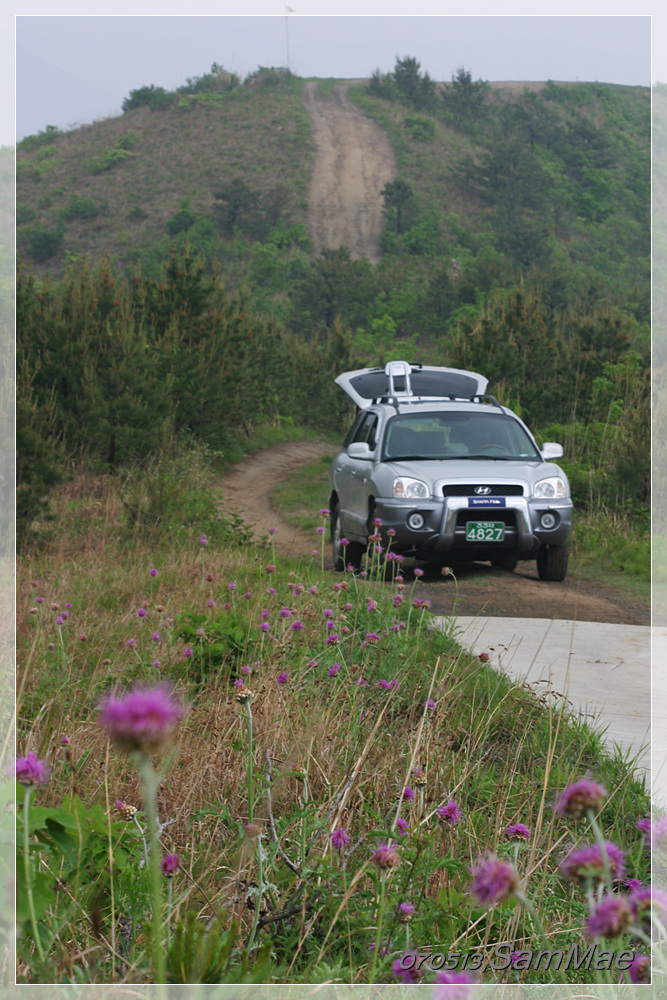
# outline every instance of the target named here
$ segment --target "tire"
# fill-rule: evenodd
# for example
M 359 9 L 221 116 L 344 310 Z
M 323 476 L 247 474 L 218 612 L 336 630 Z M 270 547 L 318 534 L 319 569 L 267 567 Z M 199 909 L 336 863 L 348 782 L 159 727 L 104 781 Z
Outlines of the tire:
M 508 555 L 504 556 L 496 556 L 491 561 L 492 565 L 504 571 L 511 572 L 515 570 L 518 564 L 518 559 L 513 556 Z
M 569 547 L 567 543 L 560 546 L 542 546 L 539 551 L 537 557 L 537 567 L 540 580 L 554 582 L 561 582 L 565 579 L 567 572 L 569 552 Z
M 331 514 L 331 533 L 332 555 L 334 570 L 338 572 L 343 572 L 347 565 L 352 565 L 355 570 L 359 569 L 365 548 L 361 543 L 348 542 L 347 546 L 340 546 L 341 533 L 339 505 L 337 503 Z

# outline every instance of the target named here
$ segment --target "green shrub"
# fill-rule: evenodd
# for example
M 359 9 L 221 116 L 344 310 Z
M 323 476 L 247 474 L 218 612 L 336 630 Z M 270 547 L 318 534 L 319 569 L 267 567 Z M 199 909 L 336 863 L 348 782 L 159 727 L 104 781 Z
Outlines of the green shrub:
M 28 243 L 28 255 L 36 262 L 40 263 L 52 258 L 61 248 L 66 228 L 61 224 L 54 228 L 48 230 L 39 223 L 34 223 L 26 232 Z
M 19 226 L 34 221 L 36 214 L 35 210 L 28 206 L 27 205 L 17 204 L 16 213 L 16 225 Z
M 149 85 L 131 91 L 128 97 L 123 100 L 122 107 L 122 111 L 126 113 L 141 107 L 147 107 L 153 110 L 165 110 L 173 105 L 175 97 L 174 93 L 170 92 L 159 86 Z
M 409 131 L 414 141 L 427 142 L 435 137 L 436 131 L 436 125 L 435 120 L 429 117 L 417 116 L 406 116 L 404 124 Z
M 131 149 L 135 146 L 136 138 L 134 131 L 122 134 L 114 145 L 106 150 L 99 156 L 91 158 L 90 164 L 92 172 L 96 174 L 106 171 L 123 162 L 131 155 Z
M 68 203 L 61 211 L 62 218 L 70 220 L 75 218 L 88 219 L 93 218 L 108 211 L 108 204 L 105 202 L 98 202 L 92 198 L 86 198 L 73 193 Z

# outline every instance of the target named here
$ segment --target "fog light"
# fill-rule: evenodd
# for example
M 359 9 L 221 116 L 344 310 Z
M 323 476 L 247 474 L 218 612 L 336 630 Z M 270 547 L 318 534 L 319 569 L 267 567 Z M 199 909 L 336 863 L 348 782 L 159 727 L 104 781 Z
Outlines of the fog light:
M 410 514 L 407 521 L 409 527 L 414 530 L 419 530 L 424 526 L 425 520 L 424 516 L 421 513 L 415 512 Z
M 554 528 L 557 522 L 557 518 L 555 514 L 551 512 L 544 512 L 540 517 L 540 523 L 541 527 L 548 530 Z

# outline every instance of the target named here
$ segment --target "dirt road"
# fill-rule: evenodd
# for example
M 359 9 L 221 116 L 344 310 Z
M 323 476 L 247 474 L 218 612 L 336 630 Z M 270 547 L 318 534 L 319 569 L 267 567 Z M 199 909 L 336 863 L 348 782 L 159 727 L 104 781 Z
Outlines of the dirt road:
M 349 84 L 334 85 L 331 99 L 325 100 L 321 95 L 318 82 L 305 83 L 303 93 L 305 106 L 310 116 L 316 148 L 315 160 L 309 190 L 309 213 L 308 226 L 315 256 L 323 249 L 346 245 L 355 259 L 366 257 L 374 264 L 380 259 L 379 243 L 383 222 L 383 199 L 380 193 L 385 184 L 394 178 L 396 171 L 393 149 L 385 132 L 351 103 L 347 95 Z
M 455 566 L 456 582 L 452 576 L 442 578 L 439 567 L 424 566 L 424 576 L 416 582 L 411 568 L 406 566 L 404 577 L 409 586 L 415 585 L 415 595 L 430 600 L 433 613 L 447 615 L 455 614 L 464 616 L 542 618 L 647 625 L 651 624 L 649 607 L 608 586 L 571 575 L 561 584 L 539 581 L 535 562 L 523 563 L 511 574 L 482 563 Z M 223 512 L 236 511 L 258 536 L 266 538 L 271 527 L 278 529 L 274 537 L 275 550 L 281 554 L 309 557 L 318 542 L 312 535 L 297 528 L 272 507 L 270 496 L 273 489 L 301 465 L 313 462 L 335 451 L 328 443 L 310 441 L 288 443 L 256 454 L 243 461 L 217 484 L 223 491 Z M 326 566 L 333 572 L 328 544 Z M 322 497 L 322 507 L 327 504 L 326 492 Z

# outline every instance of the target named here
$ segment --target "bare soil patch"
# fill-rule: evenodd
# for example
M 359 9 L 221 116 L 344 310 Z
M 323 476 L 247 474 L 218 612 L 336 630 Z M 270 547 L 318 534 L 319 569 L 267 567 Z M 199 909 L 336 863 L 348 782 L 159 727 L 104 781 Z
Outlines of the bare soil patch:
M 511 574 L 482 563 L 455 566 L 456 582 L 452 576 L 443 577 L 438 566 L 424 566 L 424 576 L 416 581 L 411 566 L 406 566 L 404 574 L 406 585 L 414 588 L 415 595 L 429 600 L 434 614 L 492 617 L 546 618 L 642 625 L 651 625 L 650 607 L 605 584 L 571 575 L 561 584 L 539 581 L 535 562 L 521 563 Z M 310 557 L 316 544 L 312 534 L 298 529 L 272 506 L 270 495 L 273 489 L 301 465 L 313 462 L 336 451 L 329 443 L 314 441 L 286 443 L 248 457 L 215 485 L 223 490 L 223 512 L 237 512 L 259 537 L 268 537 L 270 527 L 278 528 L 273 540 L 276 551 L 285 555 Z M 327 543 L 325 565 L 333 573 L 329 547 Z
M 353 105 L 347 95 L 349 83 L 334 85 L 331 101 L 323 99 L 316 81 L 306 82 L 303 91 L 303 100 L 311 120 L 316 150 L 309 190 L 308 228 L 313 244 L 313 254 L 317 255 L 324 249 L 347 245 L 354 259 L 367 258 L 374 264 L 380 259 L 379 242 L 383 224 L 383 201 L 380 191 L 396 174 L 394 152 L 385 131 Z

